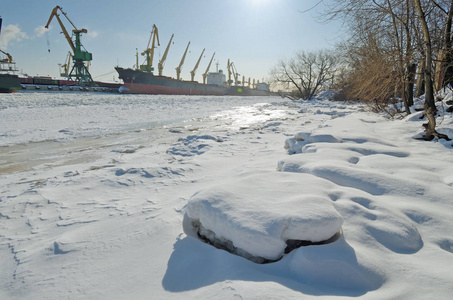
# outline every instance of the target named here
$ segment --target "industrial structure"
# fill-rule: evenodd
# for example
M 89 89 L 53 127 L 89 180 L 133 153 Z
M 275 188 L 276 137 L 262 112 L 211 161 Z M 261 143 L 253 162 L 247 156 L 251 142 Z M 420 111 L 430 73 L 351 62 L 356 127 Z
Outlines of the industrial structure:
M 67 76 L 72 79 L 73 78 L 77 81 L 79 85 L 86 85 L 91 86 L 95 85 L 87 66 L 92 59 L 92 55 L 90 52 L 86 51 L 82 44 L 80 39 L 82 33 L 87 33 L 87 29 L 77 29 L 73 22 L 69 19 L 67 15 L 60 6 L 56 6 L 52 11 L 50 15 L 49 19 L 44 28 L 48 28 L 51 22 L 54 17 L 56 18 L 69 45 L 72 51 L 72 57 L 73 65 L 71 70 Z M 74 37 L 75 35 L 75 40 L 72 39 L 65 27 L 60 17 L 59 13 L 63 14 L 72 26 L 74 28 L 72 31 Z
M 202 75 L 203 83 L 195 82 L 195 75 L 206 49 L 203 49 L 194 67 L 190 72 L 190 80 L 182 80 L 181 73 L 189 48 L 191 42 L 189 41 L 186 47 L 179 64 L 176 68 L 176 78 L 163 76 L 163 67 L 174 36 L 173 34 L 158 65 L 158 75 L 154 75 L 153 60 L 154 53 L 156 46 L 156 39 L 159 46 L 159 38 L 157 26 L 153 25 L 147 48 L 141 55 L 146 56 L 146 64 L 139 67 L 138 60 L 138 51 L 136 55 L 137 60 L 135 69 L 129 68 L 115 67 L 120 79 L 124 81 L 124 87 L 120 90 L 123 92 L 145 94 L 169 94 L 192 95 L 232 95 L 255 96 L 262 96 L 269 95 L 269 87 L 263 84 L 258 88 L 250 87 L 250 78 L 248 87 L 242 85 L 246 80 L 239 81 L 239 75 L 233 62 L 228 61 L 228 81 L 226 81 L 226 77 L 220 69 L 215 72 L 209 72 L 210 67 L 215 55 L 215 51 L 205 71 Z

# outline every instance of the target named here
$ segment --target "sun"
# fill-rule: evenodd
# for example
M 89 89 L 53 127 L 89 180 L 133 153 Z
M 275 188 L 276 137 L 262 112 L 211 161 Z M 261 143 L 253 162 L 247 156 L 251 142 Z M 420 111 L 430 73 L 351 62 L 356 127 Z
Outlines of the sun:
M 263 6 L 268 4 L 273 0 L 247 0 L 254 6 Z

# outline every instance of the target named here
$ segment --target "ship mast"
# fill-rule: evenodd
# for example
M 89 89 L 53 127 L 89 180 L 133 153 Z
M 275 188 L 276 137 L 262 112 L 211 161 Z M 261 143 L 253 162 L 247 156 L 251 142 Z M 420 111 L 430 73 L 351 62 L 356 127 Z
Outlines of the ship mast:
M 179 65 L 176 69 L 177 76 L 177 80 L 180 80 L 180 77 L 181 69 L 184 63 L 185 59 L 190 43 L 190 40 L 187 46 L 183 56 Z
M 206 80 L 207 76 L 208 73 L 212 62 L 215 55 L 215 52 L 214 52 L 210 61 L 206 69 L 205 73 L 202 74 L 203 80 L 203 84 L 206 84 Z
M 159 47 L 160 45 L 158 33 L 158 29 L 154 23 L 153 27 L 146 50 L 140 54 L 143 56 L 147 55 L 146 56 L 146 64 L 140 66 L 140 69 L 146 72 L 151 72 L 155 69 L 152 67 L 154 54 L 154 49 L 158 46 L 155 46 L 155 42 L 157 37 L 157 42 Z M 150 48 L 150 45 L 152 39 L 152 44 Z
M 158 64 L 158 70 L 159 76 L 162 76 L 164 63 L 167 57 L 168 53 L 172 40 L 174 36 L 174 34 L 172 34 L 172 35 L 164 53 L 162 58 L 161 59 Z
M 200 62 L 205 50 L 205 48 L 204 48 L 194 68 L 190 73 L 191 75 L 191 81 L 194 81 L 195 74 Z

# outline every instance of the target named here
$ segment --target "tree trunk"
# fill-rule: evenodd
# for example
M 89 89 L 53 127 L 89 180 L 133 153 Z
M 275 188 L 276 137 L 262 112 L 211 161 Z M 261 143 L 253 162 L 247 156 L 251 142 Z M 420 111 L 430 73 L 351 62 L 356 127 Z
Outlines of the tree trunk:
M 436 110 L 433 87 L 431 70 L 432 62 L 432 57 L 431 40 L 428 26 L 426 21 L 426 17 L 421 5 L 421 0 L 414 0 L 415 5 L 417 10 L 422 29 L 424 43 L 425 61 L 425 69 L 424 73 L 425 87 L 425 100 L 424 107 L 428 122 L 425 126 L 426 132 L 425 139 L 430 140 L 436 135 L 435 126 L 436 128 L 436 122 L 435 115 L 437 111 Z
M 446 60 L 446 50 L 444 49 L 439 49 L 437 60 L 436 65 L 435 63 L 434 80 L 434 89 L 436 92 L 440 90 L 443 86 L 445 78 Z
M 406 111 L 409 116 L 410 112 L 410 108 L 414 103 L 413 99 L 414 93 L 414 81 L 416 69 L 416 65 L 411 63 L 411 58 L 413 57 L 412 50 L 412 41 L 410 28 L 409 24 L 411 15 L 409 0 L 406 0 L 406 22 L 404 26 L 406 37 L 406 51 L 404 59 L 405 67 L 405 71 L 404 82 L 405 86 L 404 90 L 405 94 L 403 100 L 404 98 L 404 103 Z
M 444 74 L 444 78 L 442 84 L 442 86 L 449 84 L 453 86 L 453 66 L 452 43 L 451 37 L 452 31 L 453 9 L 453 0 L 451 0 L 446 23 L 445 27 L 444 38 L 445 57 Z
M 415 64 L 408 64 L 407 69 L 407 73 L 406 92 L 407 94 L 405 98 L 407 99 L 407 105 L 410 107 L 414 105 L 414 80 L 417 67 L 417 65 Z M 410 114 L 410 110 L 409 108 L 408 114 Z
M 418 70 L 416 74 L 417 75 L 416 84 L 415 97 L 417 97 L 417 98 L 424 94 L 425 89 L 424 88 L 424 76 L 425 62 L 425 58 L 421 59 L 418 65 Z

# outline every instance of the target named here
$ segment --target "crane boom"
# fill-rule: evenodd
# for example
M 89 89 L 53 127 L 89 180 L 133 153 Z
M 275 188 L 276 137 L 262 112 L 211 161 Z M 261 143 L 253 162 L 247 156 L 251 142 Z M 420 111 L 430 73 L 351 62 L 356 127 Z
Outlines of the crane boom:
M 60 10 L 63 14 L 73 26 L 76 29 L 74 25 L 69 19 L 66 14 L 66 13 L 63 12 L 61 7 L 60 6 L 56 6 L 52 11 L 47 23 L 45 26 L 45 27 L 47 30 L 54 16 L 56 18 L 62 30 L 62 34 L 63 33 L 73 52 L 75 52 L 76 49 L 70 35 L 68 33 L 60 18 L 58 14 L 58 10 Z
M 60 74 L 60 75 L 64 77 L 68 77 L 70 68 L 71 58 L 72 58 L 72 54 L 69 50 L 68 53 L 64 65 L 63 63 L 63 68 L 64 72 Z
M 241 83 L 238 80 L 238 76 L 240 76 L 239 72 L 238 74 L 236 68 L 233 62 L 230 62 L 230 60 L 228 60 L 228 84 L 232 86 L 233 80 L 231 80 L 231 75 L 233 75 L 234 79 L 234 84 L 237 85 Z
M 200 62 L 205 50 L 205 48 L 204 48 L 194 68 L 190 73 L 191 75 L 191 81 L 194 81 L 195 74 Z
M 162 76 L 163 69 L 164 63 L 167 57 L 168 53 L 172 40 L 174 36 L 174 34 L 172 34 L 172 35 L 164 53 L 161 59 L 158 64 L 158 68 L 159 76 Z
M 11 64 L 13 61 L 13 60 L 12 56 L 8 53 L 0 49 L 0 52 L 4 53 L 8 58 L 8 60 Z
M 190 40 L 186 48 L 182 58 L 179 65 L 176 69 L 177 76 L 177 80 L 181 79 L 180 78 L 181 69 L 184 63 L 185 59 L 190 43 Z
M 146 55 L 146 65 L 142 65 L 141 64 L 140 69 L 147 72 L 151 72 L 154 70 L 152 66 L 153 62 L 154 53 L 154 49 L 158 46 L 154 45 L 157 37 L 157 42 L 159 47 L 160 45 L 158 33 L 158 29 L 154 23 L 148 43 L 147 48 L 144 52 L 141 53 L 142 56 Z M 150 48 L 150 45 L 152 39 L 152 44 Z
M 87 33 L 87 29 L 77 29 L 73 22 L 69 19 L 67 15 L 60 6 L 56 6 L 52 11 L 45 27 L 47 29 L 55 16 L 61 28 L 63 33 L 73 52 L 72 56 L 73 60 L 73 66 L 68 76 L 71 78 L 74 77 L 80 84 L 85 85 L 95 85 L 86 65 L 85 66 L 85 62 L 90 62 L 92 59 L 92 53 L 86 51 L 82 49 L 83 45 L 81 44 L 80 37 L 82 33 Z M 75 43 L 72 39 L 65 27 L 58 13 L 60 11 L 73 27 L 72 33 L 75 35 Z
M 202 74 L 203 80 L 203 84 L 206 84 L 206 80 L 207 76 L 208 73 L 212 62 L 215 55 L 215 52 L 214 52 L 208 65 L 206 69 L 205 73 Z

